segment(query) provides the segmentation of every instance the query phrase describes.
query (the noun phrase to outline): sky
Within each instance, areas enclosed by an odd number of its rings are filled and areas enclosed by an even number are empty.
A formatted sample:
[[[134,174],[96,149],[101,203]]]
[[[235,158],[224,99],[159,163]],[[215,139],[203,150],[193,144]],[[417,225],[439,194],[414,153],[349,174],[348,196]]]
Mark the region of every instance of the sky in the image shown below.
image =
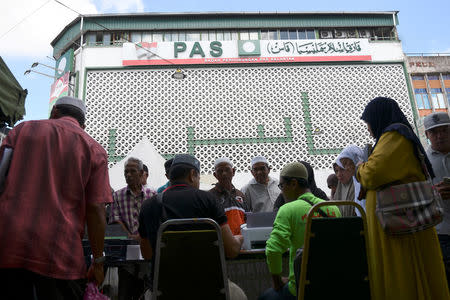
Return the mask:
[[[57,0],[82,14],[157,12],[216,12],[227,11],[252,12],[259,11],[263,12],[340,11],[399,11],[399,24],[397,28],[405,53],[450,53],[450,19],[448,15],[450,8],[450,1],[446,0],[399,0],[379,0],[375,1],[355,0],[317,0],[313,1],[291,0],[279,0],[275,1],[263,0],[233,0],[221,1],[199,0]],[[48,119],[48,109],[50,90],[53,79],[35,73],[23,74],[35,62],[41,63],[53,66],[51,41],[62,31],[64,27],[77,17],[76,13],[53,0],[16,0],[12,1],[3,1],[0,13],[0,55],[11,70],[23,88],[28,89],[28,95],[26,99],[26,114],[23,120]],[[34,70],[52,75],[54,71],[40,64]]]

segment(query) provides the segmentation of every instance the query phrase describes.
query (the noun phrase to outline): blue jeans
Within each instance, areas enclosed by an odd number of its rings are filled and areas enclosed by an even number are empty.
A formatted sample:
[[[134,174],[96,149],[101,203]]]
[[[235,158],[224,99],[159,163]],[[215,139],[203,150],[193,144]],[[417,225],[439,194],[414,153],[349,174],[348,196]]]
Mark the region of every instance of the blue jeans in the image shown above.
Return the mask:
[[[261,295],[258,298],[258,300],[295,300],[298,298],[297,297],[291,294],[288,287],[289,284],[287,282],[281,290],[277,291],[275,289],[271,288],[267,290]]]

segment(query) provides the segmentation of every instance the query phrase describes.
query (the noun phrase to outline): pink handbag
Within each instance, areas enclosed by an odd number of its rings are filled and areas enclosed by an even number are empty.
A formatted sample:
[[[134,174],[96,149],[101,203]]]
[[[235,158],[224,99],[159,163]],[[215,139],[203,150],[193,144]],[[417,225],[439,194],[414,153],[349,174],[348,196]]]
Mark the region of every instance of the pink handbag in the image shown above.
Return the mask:
[[[84,295],[83,300],[110,300],[110,298],[105,295],[102,294],[98,289],[95,283],[94,282],[90,282],[89,284],[88,282]]]

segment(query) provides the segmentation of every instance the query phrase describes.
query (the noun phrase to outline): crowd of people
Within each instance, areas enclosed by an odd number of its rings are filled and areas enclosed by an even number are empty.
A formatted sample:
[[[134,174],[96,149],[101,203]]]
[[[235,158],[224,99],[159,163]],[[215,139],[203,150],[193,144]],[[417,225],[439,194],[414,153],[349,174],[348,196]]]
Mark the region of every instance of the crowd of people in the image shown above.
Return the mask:
[[[450,299],[447,281],[450,262],[450,179],[450,141],[450,119],[447,113],[433,113],[424,119],[424,128],[430,144],[426,152],[395,100],[379,97],[368,103],[361,117],[375,141],[375,146],[362,149],[354,145],[346,146],[331,167],[335,171],[326,180],[331,192],[329,196],[317,186],[312,165],[305,161],[287,162],[276,179],[269,176],[271,169],[268,159],[262,155],[251,158],[249,167],[253,177],[240,191],[232,184],[236,170],[232,161],[226,157],[218,158],[214,163],[213,175],[218,181],[209,191],[200,190],[201,163],[192,155],[179,154],[164,163],[167,183],[156,190],[151,189],[147,182],[150,169],[138,158],[131,157],[124,164],[124,174],[127,186],[112,192],[109,183],[106,151],[84,131],[85,109],[84,102],[72,97],[62,97],[55,103],[49,120],[23,122],[13,129],[5,139],[0,150],[1,156],[9,147],[13,152],[4,188],[0,196],[0,225],[4,228],[0,234],[3,247],[0,251],[0,284],[9,299],[81,299],[86,280],[102,283],[104,275],[103,241],[106,223],[118,223],[130,239],[139,240],[142,256],[153,262],[158,230],[164,220],[184,218],[211,218],[221,226],[225,253],[228,258],[234,258],[239,254],[243,241],[241,225],[246,223],[246,212],[277,212],[272,231],[266,245],[267,264],[273,280],[273,287],[261,293],[260,299],[296,299],[297,292],[293,266],[296,251],[303,246],[305,230],[305,217],[312,206],[323,201],[344,200],[358,202],[367,215],[370,276],[375,299]],[[376,215],[376,190],[391,183],[405,183],[426,180],[420,157],[445,203],[443,222],[436,227],[401,236],[388,235],[380,225]],[[119,299],[138,299],[152,281],[153,272],[139,264],[119,267]],[[352,206],[329,206],[314,217],[351,217],[360,215],[360,211]],[[81,243],[86,224],[94,260],[86,274]],[[229,281],[230,299],[247,299],[244,291],[235,283]],[[289,251],[289,278],[282,277],[282,254]],[[110,206],[107,217],[105,211],[105,205]]]

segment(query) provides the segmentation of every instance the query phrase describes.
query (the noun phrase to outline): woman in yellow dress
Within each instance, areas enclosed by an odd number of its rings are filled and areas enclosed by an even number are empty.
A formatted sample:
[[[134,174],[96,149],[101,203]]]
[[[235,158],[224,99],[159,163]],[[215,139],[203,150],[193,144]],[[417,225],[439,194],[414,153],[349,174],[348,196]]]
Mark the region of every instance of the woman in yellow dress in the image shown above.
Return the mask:
[[[393,182],[406,183],[425,180],[417,151],[425,152],[411,126],[395,101],[391,99],[379,97],[372,100],[366,107],[361,118],[366,122],[370,133],[376,140],[373,151],[366,162],[359,165],[357,172],[357,178],[366,191],[366,208],[368,227],[369,257],[368,257],[371,275],[373,294],[376,300],[412,300],[416,299],[427,300],[450,299],[442,257],[441,251],[435,228],[431,228],[416,233],[398,236],[387,235],[380,225],[375,213],[376,205],[376,190],[382,186]],[[430,175],[434,176],[430,162],[426,157],[425,161]]]

